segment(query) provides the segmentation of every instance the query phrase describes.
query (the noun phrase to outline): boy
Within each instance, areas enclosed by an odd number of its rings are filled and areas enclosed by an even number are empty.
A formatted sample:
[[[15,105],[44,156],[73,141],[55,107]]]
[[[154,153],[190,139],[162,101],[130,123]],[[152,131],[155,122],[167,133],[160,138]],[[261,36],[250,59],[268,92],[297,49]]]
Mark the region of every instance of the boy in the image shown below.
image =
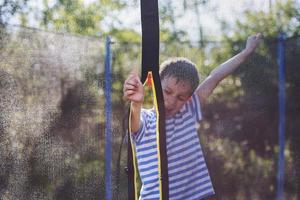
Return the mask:
[[[169,199],[176,200],[201,199],[213,195],[214,191],[202,152],[196,128],[196,123],[202,119],[201,111],[201,107],[220,81],[230,74],[253,53],[259,42],[261,37],[260,33],[249,37],[244,50],[215,69],[210,74],[198,87],[199,79],[196,67],[193,63],[184,58],[175,58],[165,61],[161,66],[160,76],[164,99],[166,123],[167,153],[168,159],[169,189]],[[127,78],[124,84],[124,98],[131,101],[131,131],[135,144],[139,172],[142,182],[142,187],[140,193],[140,199],[159,199],[159,185],[156,143],[156,113],[154,109],[143,109],[142,106],[144,99],[144,91],[143,86],[137,74],[133,73]]]

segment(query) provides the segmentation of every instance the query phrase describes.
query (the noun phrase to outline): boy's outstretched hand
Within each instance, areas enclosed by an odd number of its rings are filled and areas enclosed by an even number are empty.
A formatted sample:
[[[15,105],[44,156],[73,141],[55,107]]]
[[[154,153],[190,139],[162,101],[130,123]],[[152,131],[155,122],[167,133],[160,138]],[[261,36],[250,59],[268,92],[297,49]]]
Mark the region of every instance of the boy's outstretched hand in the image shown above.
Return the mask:
[[[136,72],[132,72],[129,76],[125,81],[123,89],[123,95],[124,93],[123,99],[126,100],[132,101],[134,103],[142,104],[144,100],[144,88],[142,83],[141,82],[139,77]]]
[[[253,53],[253,52],[256,48],[259,43],[260,43],[262,36],[262,34],[261,33],[257,33],[257,34],[249,36],[247,40],[245,51],[249,54]]]

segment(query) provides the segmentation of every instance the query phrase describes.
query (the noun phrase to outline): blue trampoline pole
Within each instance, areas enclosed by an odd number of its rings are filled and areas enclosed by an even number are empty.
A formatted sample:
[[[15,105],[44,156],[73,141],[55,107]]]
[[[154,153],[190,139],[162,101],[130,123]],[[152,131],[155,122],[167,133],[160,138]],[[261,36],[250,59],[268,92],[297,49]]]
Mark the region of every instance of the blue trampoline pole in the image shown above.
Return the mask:
[[[111,200],[112,198],[112,185],[111,174],[112,152],[112,148],[111,117],[111,68],[110,70],[111,64],[111,51],[110,47],[111,43],[110,37],[106,37],[106,46],[105,67],[105,121],[106,119],[105,126],[105,200]]]
[[[285,142],[285,43],[285,37],[284,33],[281,33],[278,38],[278,66],[279,92],[279,125],[278,129],[279,137],[279,155],[278,162],[277,183],[277,191],[278,189],[277,198],[278,200],[282,200],[283,199],[284,185],[284,170],[285,160],[284,156]]]

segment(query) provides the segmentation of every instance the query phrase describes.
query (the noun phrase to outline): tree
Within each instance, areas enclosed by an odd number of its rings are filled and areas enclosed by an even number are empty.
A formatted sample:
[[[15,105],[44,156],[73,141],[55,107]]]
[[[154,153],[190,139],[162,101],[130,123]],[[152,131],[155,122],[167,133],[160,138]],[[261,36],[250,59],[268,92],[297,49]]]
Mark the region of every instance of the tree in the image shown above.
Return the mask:
[[[23,9],[26,5],[29,0],[4,0],[0,5],[0,28],[2,28],[6,25],[10,18]]]
[[[41,26],[43,26],[49,29],[61,31],[63,32],[74,33],[85,35],[100,35],[103,30],[101,26],[101,22],[107,17],[115,10],[119,10],[124,8],[125,4],[115,0],[106,0],[96,1],[89,4],[85,4],[84,1],[78,0],[58,0],[54,5],[50,5],[48,0],[44,0],[44,8],[42,12]]]

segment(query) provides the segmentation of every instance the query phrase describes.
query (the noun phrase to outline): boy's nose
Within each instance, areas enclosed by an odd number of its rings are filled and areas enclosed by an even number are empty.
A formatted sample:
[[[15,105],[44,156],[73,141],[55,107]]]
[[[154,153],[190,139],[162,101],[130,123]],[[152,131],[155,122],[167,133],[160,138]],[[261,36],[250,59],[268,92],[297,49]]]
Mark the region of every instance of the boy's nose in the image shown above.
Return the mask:
[[[171,109],[175,107],[176,102],[174,98],[174,97],[171,96],[169,97],[165,100],[165,106],[167,109]]]

